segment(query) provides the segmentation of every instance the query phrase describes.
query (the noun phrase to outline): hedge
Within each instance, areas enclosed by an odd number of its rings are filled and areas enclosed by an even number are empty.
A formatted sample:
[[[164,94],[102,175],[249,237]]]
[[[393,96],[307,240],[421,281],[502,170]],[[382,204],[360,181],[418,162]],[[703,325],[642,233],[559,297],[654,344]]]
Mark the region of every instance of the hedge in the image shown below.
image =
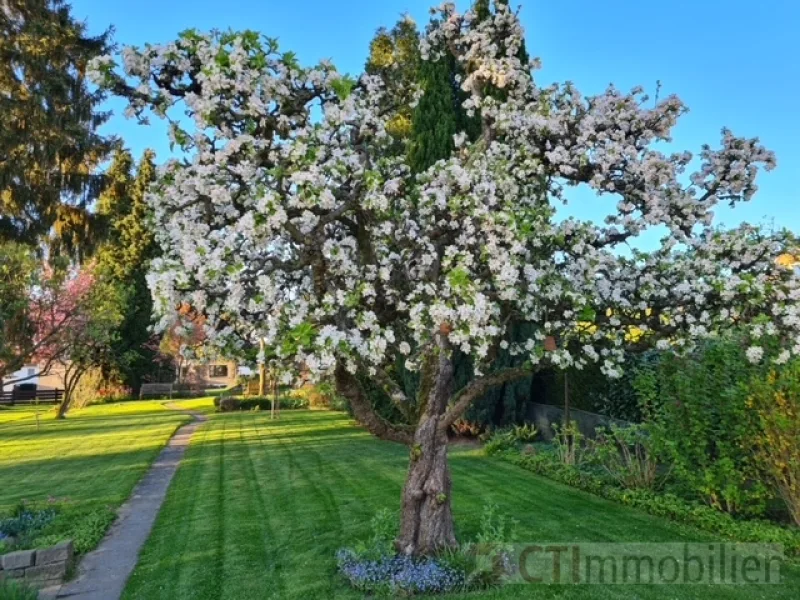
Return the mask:
[[[272,399],[265,397],[249,397],[245,398],[229,397],[220,398],[216,397],[213,401],[215,408],[221,412],[260,410],[269,411],[272,407]],[[306,398],[290,396],[280,396],[278,403],[278,408],[283,409],[297,409],[308,408],[309,404]]]

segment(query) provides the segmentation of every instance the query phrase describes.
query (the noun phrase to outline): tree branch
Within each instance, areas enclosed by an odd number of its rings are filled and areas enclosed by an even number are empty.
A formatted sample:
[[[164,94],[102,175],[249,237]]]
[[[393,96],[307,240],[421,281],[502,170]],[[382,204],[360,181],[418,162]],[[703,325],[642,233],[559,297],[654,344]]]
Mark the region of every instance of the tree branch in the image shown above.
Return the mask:
[[[511,381],[532,375],[537,370],[533,368],[515,367],[502,370],[473,381],[455,394],[455,401],[444,415],[439,424],[439,429],[445,431],[451,427],[463,414],[473,401],[482,395],[492,387]]]
[[[381,439],[392,441],[408,445],[412,442],[413,437],[411,431],[392,425],[375,412],[356,376],[348,372],[343,366],[339,365],[335,371],[335,377],[337,390],[348,399],[355,418],[361,424],[371,433]]]
[[[411,405],[409,400],[396,381],[383,369],[378,366],[375,373],[374,378],[383,389],[392,401],[395,406],[404,414],[409,415],[409,409]]]

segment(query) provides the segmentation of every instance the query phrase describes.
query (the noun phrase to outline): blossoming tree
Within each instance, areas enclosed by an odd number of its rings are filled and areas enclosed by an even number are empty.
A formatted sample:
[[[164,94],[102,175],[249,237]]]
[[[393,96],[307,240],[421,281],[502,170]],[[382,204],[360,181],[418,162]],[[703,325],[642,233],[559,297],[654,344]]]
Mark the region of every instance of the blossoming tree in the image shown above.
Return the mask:
[[[202,34],[187,30],[172,44],[123,49],[121,67],[107,56],[92,65],[98,82],[130,99],[129,113],[145,119],[149,111],[168,120],[172,138],[186,157],[164,165],[152,197],[163,254],[149,277],[164,328],[170,326],[184,302],[203,313],[208,336],[227,344],[233,339],[265,340],[317,373],[332,373],[358,419],[374,434],[411,445],[410,466],[403,494],[398,551],[414,555],[456,544],[451,513],[447,444],[448,427],[489,387],[527,375],[544,365],[575,366],[599,362],[608,376],[617,376],[624,349],[633,343],[682,348],[731,324],[768,323],[784,332],[788,352],[799,354],[798,279],[772,261],[791,237],[744,226],[728,232],[712,229],[713,208],[720,200],[733,204],[753,197],[757,170],[774,166],[774,156],[757,142],[724,131],[720,148],[703,147],[697,160],[688,152],[665,154],[657,150],[686,108],[676,96],[650,103],[638,88],[627,94],[612,87],[598,96],[583,97],[571,84],[540,87],[530,75],[536,65],[520,63],[521,28],[516,15],[501,4],[491,17],[480,21],[448,4],[438,8],[420,47],[426,60],[448,51],[462,67],[467,109],[481,115],[482,136],[474,143],[457,134],[454,154],[416,177],[392,150],[380,81],[365,75],[355,83],[326,62],[306,69],[272,40],[251,32]],[[584,185],[617,203],[602,225],[555,213],[573,185]],[[371,409],[357,375],[370,376],[415,423],[410,429],[385,422]],[[398,356],[421,374],[419,397],[408,399],[391,376]],[[463,389],[453,390],[453,351],[471,355],[475,375]],[[654,226],[666,231],[659,247],[652,252],[618,251]],[[523,366],[495,371],[491,359],[499,347],[526,358]],[[511,319],[532,325],[527,339],[509,339],[506,325]]]
[[[35,329],[32,339],[34,347],[32,356],[42,367],[39,374],[47,374],[54,365],[61,365],[64,396],[57,410],[57,418],[64,418],[72,403],[73,393],[83,377],[91,368],[101,368],[113,350],[112,344],[117,334],[117,328],[122,320],[126,297],[121,288],[98,277],[94,265],[88,265],[73,273],[50,275],[53,283],[39,290],[32,301]]]

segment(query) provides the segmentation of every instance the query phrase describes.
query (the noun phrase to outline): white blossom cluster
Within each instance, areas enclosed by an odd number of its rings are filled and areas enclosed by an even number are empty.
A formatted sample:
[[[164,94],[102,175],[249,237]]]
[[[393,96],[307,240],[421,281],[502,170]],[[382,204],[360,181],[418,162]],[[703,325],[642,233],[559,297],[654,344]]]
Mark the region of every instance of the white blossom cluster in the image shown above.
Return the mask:
[[[155,261],[150,281],[164,328],[177,320],[176,307],[187,303],[206,317],[207,333],[217,340],[262,339],[317,372],[327,372],[339,361],[351,368],[377,369],[401,356],[415,369],[438,334],[475,359],[478,371],[487,369],[498,347],[528,358],[528,363],[567,367],[598,363],[609,376],[616,376],[626,346],[644,342],[678,350],[734,324],[771,328],[786,341],[786,354],[800,354],[799,285],[793,272],[776,266],[774,259],[790,241],[788,234],[769,235],[749,225],[725,232],[712,229],[713,208],[719,201],[736,202],[752,198],[758,168],[772,168],[775,158],[754,139],[741,139],[724,130],[721,149],[702,148],[700,171],[687,174],[691,153],[661,154],[653,145],[666,139],[685,108],[676,96],[648,106],[640,88],[625,94],[613,88],[598,96],[584,97],[570,84],[540,88],[518,56],[523,34],[517,16],[500,4],[492,17],[480,22],[443,4],[420,46],[426,58],[451,51],[463,69],[467,108],[481,115],[484,133],[476,142],[459,133],[454,155],[415,177],[393,147],[380,80],[366,76],[352,83],[327,63],[306,69],[274,42],[256,35],[186,32],[173,44],[124,49],[122,66],[105,56],[92,65],[96,81],[130,98],[130,112],[142,118],[148,110],[171,121],[172,140],[184,149],[187,158],[166,163],[150,198],[155,211],[163,257]],[[601,224],[556,216],[556,206],[577,183],[616,199],[616,210]],[[666,226],[668,233],[657,251],[622,256],[617,247],[655,226]],[[510,321],[530,323],[530,338],[511,340],[507,326]],[[755,341],[747,357],[761,361],[763,352]],[[557,339],[557,349],[545,351],[547,337]]]

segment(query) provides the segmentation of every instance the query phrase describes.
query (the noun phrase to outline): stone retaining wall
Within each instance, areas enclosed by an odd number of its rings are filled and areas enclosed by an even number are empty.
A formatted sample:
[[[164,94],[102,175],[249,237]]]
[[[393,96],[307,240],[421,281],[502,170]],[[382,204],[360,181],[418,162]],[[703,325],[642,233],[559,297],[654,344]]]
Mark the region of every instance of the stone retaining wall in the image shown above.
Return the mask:
[[[0,580],[7,578],[18,579],[35,588],[43,588],[62,583],[72,563],[74,556],[74,549],[72,541],[66,541],[49,548],[11,552],[0,556]]]

